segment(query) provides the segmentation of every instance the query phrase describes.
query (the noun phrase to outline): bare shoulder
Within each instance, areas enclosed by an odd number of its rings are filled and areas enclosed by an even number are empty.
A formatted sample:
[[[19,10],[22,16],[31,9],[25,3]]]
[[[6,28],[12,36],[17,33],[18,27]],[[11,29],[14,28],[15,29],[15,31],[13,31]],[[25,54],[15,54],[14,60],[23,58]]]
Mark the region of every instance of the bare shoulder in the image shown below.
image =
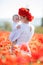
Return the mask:
[[[33,29],[34,31],[34,26],[32,25],[28,26],[30,27],[30,33]]]

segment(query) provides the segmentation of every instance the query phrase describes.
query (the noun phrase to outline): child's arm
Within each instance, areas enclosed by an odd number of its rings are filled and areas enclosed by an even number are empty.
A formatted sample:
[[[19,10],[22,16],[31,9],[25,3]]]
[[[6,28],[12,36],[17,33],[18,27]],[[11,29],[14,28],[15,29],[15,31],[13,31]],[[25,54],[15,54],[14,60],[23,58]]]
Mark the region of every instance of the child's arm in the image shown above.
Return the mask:
[[[21,29],[16,29],[18,30],[14,31],[14,36],[12,40],[13,41],[17,40],[21,34],[22,33]]]
[[[12,31],[14,31],[21,28],[21,26],[19,25],[17,25],[13,28],[12,26]]]
[[[14,42],[15,44],[15,40],[17,42],[16,40],[19,38],[22,32],[21,29],[18,29],[14,30],[9,36],[9,40],[10,38],[11,42]]]
[[[12,40],[13,39],[15,35],[14,36],[15,33],[18,34],[17,31],[17,30],[21,28],[20,25],[19,25],[15,26],[15,27],[12,31],[9,36],[9,39]]]

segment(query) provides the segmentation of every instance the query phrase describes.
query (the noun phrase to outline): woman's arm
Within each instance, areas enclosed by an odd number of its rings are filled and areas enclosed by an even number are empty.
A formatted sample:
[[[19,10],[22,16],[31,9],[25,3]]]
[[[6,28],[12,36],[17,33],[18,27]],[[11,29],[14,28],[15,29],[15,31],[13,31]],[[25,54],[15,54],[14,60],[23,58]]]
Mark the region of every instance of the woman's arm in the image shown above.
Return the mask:
[[[34,26],[30,25],[30,28],[29,39],[28,41],[29,43],[32,38],[34,34]]]

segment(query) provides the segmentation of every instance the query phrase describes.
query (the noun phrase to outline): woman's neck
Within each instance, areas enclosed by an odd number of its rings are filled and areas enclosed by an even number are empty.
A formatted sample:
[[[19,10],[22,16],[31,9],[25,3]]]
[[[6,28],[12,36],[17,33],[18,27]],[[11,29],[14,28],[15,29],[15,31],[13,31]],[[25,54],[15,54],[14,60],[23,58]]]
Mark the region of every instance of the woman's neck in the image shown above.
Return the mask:
[[[22,22],[26,24],[30,22],[26,20],[27,21],[24,21]]]

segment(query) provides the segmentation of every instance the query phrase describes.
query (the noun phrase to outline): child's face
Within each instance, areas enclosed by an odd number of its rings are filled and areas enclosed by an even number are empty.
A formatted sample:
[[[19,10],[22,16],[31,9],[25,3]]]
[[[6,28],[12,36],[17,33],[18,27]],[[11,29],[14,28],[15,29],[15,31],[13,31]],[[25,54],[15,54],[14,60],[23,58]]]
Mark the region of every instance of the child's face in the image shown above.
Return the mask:
[[[19,22],[19,16],[14,16],[13,19],[14,22]]]

